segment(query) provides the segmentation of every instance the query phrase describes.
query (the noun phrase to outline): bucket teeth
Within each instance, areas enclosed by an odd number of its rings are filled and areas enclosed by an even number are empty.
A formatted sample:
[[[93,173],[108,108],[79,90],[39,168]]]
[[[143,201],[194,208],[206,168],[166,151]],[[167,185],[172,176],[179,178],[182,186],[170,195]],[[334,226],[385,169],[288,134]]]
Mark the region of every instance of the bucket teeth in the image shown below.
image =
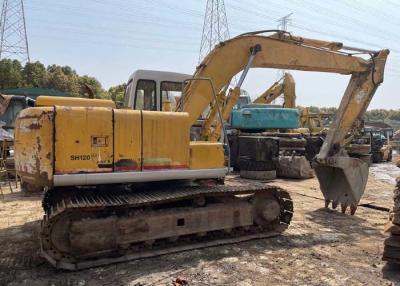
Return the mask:
[[[357,209],[357,204],[348,204],[347,202],[345,203],[340,203],[341,211],[341,213],[345,214],[348,207],[350,208],[350,214],[353,215],[354,215]],[[336,209],[339,204],[339,202],[337,201],[333,201],[326,199],[325,200],[325,208],[329,208],[330,203],[332,203],[332,209]]]
[[[341,206],[341,211],[344,215],[348,206],[348,204],[346,203],[342,203]]]
[[[357,209],[357,205],[352,204],[351,206],[350,204],[350,214],[353,215],[354,215]]]

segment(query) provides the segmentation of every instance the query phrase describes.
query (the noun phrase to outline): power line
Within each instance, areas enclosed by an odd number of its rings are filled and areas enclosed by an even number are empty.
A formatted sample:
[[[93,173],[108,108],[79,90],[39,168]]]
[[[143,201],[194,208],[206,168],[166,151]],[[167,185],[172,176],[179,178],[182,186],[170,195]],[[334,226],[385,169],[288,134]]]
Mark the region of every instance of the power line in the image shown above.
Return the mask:
[[[46,34],[48,37],[53,36],[48,33],[53,30],[56,33],[65,36],[71,35],[77,38],[81,37],[83,40],[95,37],[96,38],[103,39],[107,41],[119,39],[127,39],[136,41],[151,41],[161,43],[170,43],[175,45],[192,46],[197,46],[197,44],[193,39],[195,38],[188,38],[188,40],[177,40],[173,39],[167,35],[151,33],[143,34],[136,34],[134,29],[121,30],[117,32],[113,30],[106,27],[100,27],[102,29],[97,29],[98,27],[69,25],[67,26],[41,24],[37,25],[31,25],[32,28],[37,28],[42,31],[46,31]]]
[[[4,58],[16,58],[23,62],[29,62],[30,59],[29,54],[24,8],[23,0],[4,0],[0,20],[0,60]]]
[[[119,39],[115,38],[114,37],[113,41],[103,41],[96,39],[85,38],[78,35],[74,35],[70,37],[57,33],[57,35],[52,35],[51,37],[54,42],[58,40],[63,43],[67,40],[73,41],[74,45],[69,46],[69,50],[79,45],[85,46],[90,45],[97,47],[100,45],[113,47],[118,49],[122,47],[137,48],[158,51],[163,50],[163,52],[167,51],[175,53],[180,51],[193,54],[197,54],[197,52],[193,49],[185,47],[167,46],[163,42],[157,41],[153,41],[141,42],[133,44],[124,42],[115,41]],[[32,33],[31,36],[33,38],[42,39],[43,35]],[[79,46],[78,50],[83,50]]]
[[[292,23],[292,21],[291,17],[293,14],[294,13],[290,13],[276,20],[277,23],[278,21],[277,29],[280,30],[287,31],[288,25]],[[277,75],[277,80],[282,77],[285,73],[285,70],[278,70]],[[275,104],[277,99],[275,100],[274,101]]]
[[[147,30],[145,33],[132,25],[126,25],[127,28],[116,32],[109,28],[108,22],[137,23],[157,26],[157,29],[171,29],[165,26],[174,27],[179,26],[180,33],[187,41],[189,36],[195,36],[185,31],[199,28],[201,24],[198,20],[201,12],[188,6],[184,7],[165,0],[152,0],[137,3],[134,8],[126,2],[121,0],[115,0],[118,5],[98,0],[89,0],[96,5],[88,9],[70,5],[63,1],[56,2],[52,5],[41,6],[37,0],[31,0],[30,10],[41,10],[45,12],[57,7],[56,13],[63,11],[65,15],[78,14],[83,15],[82,19],[90,19],[95,15],[102,14],[102,26],[91,25],[91,21],[79,27],[72,21],[66,24],[64,31],[75,29],[70,33],[91,34],[95,37],[101,34],[105,40],[112,33],[115,40],[118,36],[123,37],[130,32],[136,37],[128,37],[129,40],[138,40],[151,43],[156,42],[161,45],[169,41],[173,43],[174,39],[166,34],[150,36]],[[389,63],[396,67],[399,60],[395,54],[399,55],[400,51],[393,41],[388,42],[389,34],[381,33],[369,28],[377,28],[373,24],[360,18],[354,20],[343,13],[334,12],[336,20],[331,17],[327,17],[330,7],[321,3],[316,9],[309,9],[310,3],[305,2],[304,6],[296,2],[290,5],[273,2],[269,7],[256,3],[246,6],[239,5],[240,1],[232,0],[235,5],[230,2],[225,5],[234,12],[232,17],[241,21],[232,22],[234,33],[240,33],[252,29],[263,28],[276,22],[277,13],[283,13],[280,11],[296,10],[296,24],[290,24],[294,31],[306,31],[312,34],[325,35],[335,38],[361,44],[363,46],[380,48],[388,46],[392,52]],[[351,31],[363,29],[364,24],[369,25],[362,34],[358,32],[355,36],[347,34]],[[155,8],[169,10],[168,13],[155,14],[151,13]],[[42,19],[40,23],[50,28],[54,25],[46,19]],[[182,15],[185,19],[178,22],[177,14]],[[375,11],[364,9],[366,16]],[[369,38],[361,38],[364,33],[368,34]],[[355,12],[352,8],[346,7],[348,11]],[[141,15],[140,19],[132,16]],[[387,29],[393,34],[395,30]],[[169,11],[177,11],[172,15]],[[85,31],[80,32],[83,27]],[[103,8],[107,9],[106,13]]]
[[[289,18],[294,14],[292,13],[290,13],[276,20],[278,23],[277,27],[279,31],[280,30],[287,31],[287,29],[288,25],[292,23],[292,19]]]
[[[307,28],[312,27],[319,27],[318,31],[314,30],[313,33],[318,32],[318,34],[326,34],[326,31],[330,28],[336,32],[338,31],[339,26],[347,32],[355,29],[361,31],[362,35],[367,34],[382,41],[388,41],[392,50],[391,46],[393,45],[393,37],[389,37],[387,34],[394,31],[387,30],[384,32],[378,27],[371,25],[369,29],[365,29],[364,26],[370,24],[363,21],[358,20],[354,23],[353,19],[341,14],[334,12],[341,21],[332,18],[330,12],[334,9],[328,9],[320,4],[317,10],[311,3],[309,8],[301,4],[297,5],[299,3],[294,1],[293,5],[288,6],[279,4],[273,1],[273,5],[267,7],[253,3],[250,5],[257,10],[253,13],[241,7],[234,7],[244,13],[261,18],[265,21],[266,20],[270,21],[272,16],[275,16],[268,13],[259,12],[265,10],[271,12],[278,13],[276,9],[282,9],[283,11],[294,10],[296,11],[296,22],[307,23],[306,25],[302,25]],[[354,42],[358,39],[352,36],[350,41]],[[381,30],[378,32],[372,32],[373,28]],[[321,19],[322,20],[315,23],[317,19]],[[309,3],[303,2],[306,6]],[[343,38],[341,34],[338,38]],[[358,42],[362,41],[360,38]],[[229,5],[230,8],[233,5]],[[378,46],[375,43],[374,46]],[[324,27],[329,27],[328,29]]]
[[[92,10],[88,11],[77,7],[67,6],[59,6],[59,2],[57,5],[47,6],[40,7],[39,5],[29,6],[29,10],[43,11],[48,12],[49,9],[56,13],[62,13],[69,16],[71,15],[76,16],[80,14],[82,19],[86,18],[90,19],[90,16],[97,16],[101,14],[103,24],[105,19],[109,22],[123,22],[127,24],[137,23],[145,25],[152,24],[162,27],[168,26],[173,27],[179,26],[181,29],[185,28],[196,29],[201,27],[201,23],[191,23],[187,21],[177,21],[174,19],[150,15],[146,15],[145,12],[139,11],[132,12],[128,9],[122,10],[116,13],[115,11],[110,10],[106,12],[99,10]],[[139,19],[137,16],[139,13],[141,16]],[[41,19],[41,23],[46,19]]]

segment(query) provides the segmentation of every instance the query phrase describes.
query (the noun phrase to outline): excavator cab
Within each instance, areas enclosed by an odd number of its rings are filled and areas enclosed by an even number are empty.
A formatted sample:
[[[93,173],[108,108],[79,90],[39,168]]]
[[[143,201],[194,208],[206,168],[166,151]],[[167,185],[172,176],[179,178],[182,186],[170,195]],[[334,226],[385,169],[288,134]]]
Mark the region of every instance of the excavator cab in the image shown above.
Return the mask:
[[[160,111],[174,111],[180,99],[183,89],[184,81],[192,77],[191,75],[165,71],[143,70],[137,70],[129,78],[124,98],[124,107],[137,110]]]

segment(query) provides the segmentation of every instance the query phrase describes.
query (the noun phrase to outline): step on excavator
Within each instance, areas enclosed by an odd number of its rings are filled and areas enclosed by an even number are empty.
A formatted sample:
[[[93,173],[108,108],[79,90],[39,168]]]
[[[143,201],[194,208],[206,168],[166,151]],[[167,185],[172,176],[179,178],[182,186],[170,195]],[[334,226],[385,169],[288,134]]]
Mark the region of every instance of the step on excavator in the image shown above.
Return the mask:
[[[343,212],[349,205],[353,214],[364,191],[368,174],[368,166],[360,160],[348,157],[339,145],[354,121],[364,113],[378,86],[382,81],[388,50],[368,51],[344,46],[340,43],[315,40],[298,37],[285,32],[272,30],[243,34],[217,45],[197,68],[192,78],[188,80],[177,112],[167,112],[125,109],[115,109],[113,102],[93,99],[37,98],[36,107],[25,109],[20,113],[15,126],[15,154],[18,173],[23,181],[45,190],[43,201],[44,214],[40,235],[41,254],[56,268],[74,270],[191,249],[278,235],[288,227],[293,214],[293,204],[288,191],[261,183],[223,184],[226,173],[224,144],[216,141],[190,141],[190,129],[210,103],[217,103],[217,95],[238,72],[243,72],[222,110],[217,107],[218,122],[212,132],[223,130],[224,121],[239,97],[240,87],[250,67],[327,72],[352,75],[340,105],[338,112],[320,152],[315,159],[315,169],[327,207],[331,200],[334,208],[341,202]],[[146,83],[140,88],[144,95],[149,90],[151,83]],[[366,53],[369,59],[360,58],[359,53]],[[276,32],[268,36],[262,34],[268,32]],[[139,87],[128,86],[131,91]]]

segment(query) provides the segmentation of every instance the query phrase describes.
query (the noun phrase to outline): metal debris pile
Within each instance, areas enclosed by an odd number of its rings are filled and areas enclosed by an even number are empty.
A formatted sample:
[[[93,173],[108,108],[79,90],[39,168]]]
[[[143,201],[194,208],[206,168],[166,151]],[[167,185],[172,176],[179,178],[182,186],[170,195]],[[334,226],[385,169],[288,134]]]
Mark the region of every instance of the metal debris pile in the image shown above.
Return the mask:
[[[396,180],[396,187],[393,194],[394,206],[390,213],[389,220],[385,227],[385,232],[389,232],[390,236],[386,239],[384,243],[384,247],[383,260],[394,263],[400,263],[400,176]],[[398,168],[400,166],[397,164]]]

